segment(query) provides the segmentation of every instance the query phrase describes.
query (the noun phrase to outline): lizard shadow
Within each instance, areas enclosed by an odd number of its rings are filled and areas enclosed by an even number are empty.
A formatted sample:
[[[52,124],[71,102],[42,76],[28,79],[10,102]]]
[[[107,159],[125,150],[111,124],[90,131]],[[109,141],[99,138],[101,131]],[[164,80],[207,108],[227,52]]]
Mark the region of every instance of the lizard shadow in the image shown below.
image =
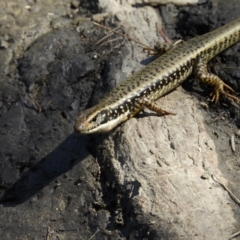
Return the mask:
[[[15,182],[12,187],[11,187],[4,192],[0,199],[0,204],[6,207],[13,207],[22,203],[26,201],[32,197],[36,194],[43,188],[59,176],[67,172],[68,171],[81,161],[85,159],[89,154],[86,148],[87,140],[88,136],[80,136],[75,133],[73,133],[65,139],[59,146],[50,153],[35,164],[27,171],[23,173],[20,179]]]

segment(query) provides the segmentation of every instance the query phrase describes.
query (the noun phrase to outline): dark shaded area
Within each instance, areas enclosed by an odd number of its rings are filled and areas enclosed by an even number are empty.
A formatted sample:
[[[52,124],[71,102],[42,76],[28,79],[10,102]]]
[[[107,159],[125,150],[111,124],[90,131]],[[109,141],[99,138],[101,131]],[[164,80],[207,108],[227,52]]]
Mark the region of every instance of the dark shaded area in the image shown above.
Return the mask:
[[[80,6],[84,9],[86,9],[90,11],[91,13],[92,14],[96,14],[100,12],[99,6],[99,2],[96,0],[83,0],[82,2],[81,0]]]
[[[0,90],[1,103],[0,118],[0,140],[1,144],[0,159],[1,174],[0,179],[0,198],[1,208],[7,209],[16,208],[18,218],[14,213],[7,216],[7,210],[2,214],[2,218],[9,219],[9,223],[1,222],[0,227],[1,231],[0,236],[4,240],[6,235],[11,230],[11,239],[30,233],[35,235],[46,234],[48,227],[55,229],[55,235],[63,235],[70,231],[72,237],[80,235],[91,237],[99,227],[104,230],[109,220],[108,213],[104,209],[100,191],[101,187],[98,182],[99,174],[97,163],[87,150],[86,145],[89,141],[89,136],[81,136],[77,133],[73,133],[74,118],[76,114],[87,106],[93,105],[107,92],[114,86],[114,68],[110,70],[108,56],[112,52],[111,42],[94,48],[94,43],[104,35],[100,29],[93,26],[91,22],[85,21],[79,26],[79,33],[73,30],[64,28],[56,30],[42,36],[31,45],[24,54],[23,58],[18,61],[17,67],[19,75],[12,81],[5,79]],[[104,239],[105,232],[97,232],[98,236]],[[45,191],[49,192],[49,201],[46,202]],[[31,221],[29,213],[33,214],[35,221]],[[34,227],[36,223],[36,232],[27,228]],[[96,54],[104,56],[102,58],[94,57]],[[115,65],[121,64],[121,57]],[[109,82],[109,78],[113,80],[113,84]],[[26,215],[23,219],[20,215]]]
[[[18,177],[25,168],[30,168],[43,159],[45,159],[46,151],[55,147],[58,149],[59,145],[67,151],[73,151],[73,147],[70,148],[63,143],[58,143],[59,139],[65,139],[73,130],[74,116],[85,108],[94,104],[114,86],[108,81],[110,72],[108,65],[111,58],[108,61],[103,58],[94,60],[93,55],[96,53],[91,48],[95,39],[101,37],[99,29],[93,28],[91,22],[82,25],[82,28],[88,28],[88,35],[84,35],[83,41],[77,32],[66,29],[52,32],[38,39],[26,52],[23,57],[19,62],[18,68],[19,72],[19,78],[10,85],[6,79],[1,90],[1,104],[2,102],[0,125],[1,123],[1,133],[0,138],[2,149],[1,154],[4,164],[14,163],[19,167],[16,171],[16,177],[8,181],[9,171],[13,171],[12,165],[4,165],[1,177],[2,187],[9,187]],[[77,150],[77,156],[80,152],[76,146]],[[120,65],[121,58],[118,59]],[[69,141],[74,141],[71,137]],[[88,53],[85,53],[87,48]]]
[[[16,81],[11,85],[5,82],[5,87],[1,89],[2,93],[2,108],[6,113],[1,116],[1,132],[0,140],[3,144],[1,154],[5,164],[12,162],[20,167],[16,171],[16,175],[15,179],[18,178],[18,174],[25,170],[25,168],[30,168],[36,164],[39,160],[45,158],[47,149],[54,148],[58,143],[53,140],[63,139],[69,132],[73,123],[73,119],[78,109],[77,100],[81,99],[82,103],[81,105],[84,106],[83,102],[87,100],[87,96],[91,94],[91,83],[84,83],[84,76],[88,76],[93,72],[94,64],[89,57],[83,55],[83,49],[79,43],[79,36],[75,33],[68,30],[63,30],[58,32],[49,34],[43,37],[33,44],[19,64],[20,81]],[[2,185],[7,187],[12,184],[13,176],[11,176],[11,182],[6,179],[13,170],[12,166],[5,165],[1,177]],[[5,100],[6,91],[13,91],[7,96],[13,96]],[[65,42],[65,44],[59,45],[59,41]],[[82,81],[77,80],[82,77]]]
[[[13,186],[6,190],[0,200],[0,202],[5,206],[12,207],[23,203],[36,194],[43,188],[55,179],[61,175],[67,172],[77,164],[81,161],[88,157],[89,154],[85,147],[87,141],[87,137],[80,137],[76,134],[71,134],[68,138],[63,141],[58,147],[45,157],[37,163],[32,165],[28,170],[25,168],[21,175],[20,179],[15,182]]]

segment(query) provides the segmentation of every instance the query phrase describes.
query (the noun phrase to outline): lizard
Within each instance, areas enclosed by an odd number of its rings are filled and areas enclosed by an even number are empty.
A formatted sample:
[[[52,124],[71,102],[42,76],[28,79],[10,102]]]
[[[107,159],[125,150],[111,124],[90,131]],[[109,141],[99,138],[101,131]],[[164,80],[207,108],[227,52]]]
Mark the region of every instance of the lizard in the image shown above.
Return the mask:
[[[230,86],[226,84],[217,76],[208,72],[207,63],[218,54],[236,43],[240,40],[240,17],[233,21],[217,29],[205,34],[181,43],[171,48],[164,54],[159,57],[148,65],[122,81],[104,98],[96,105],[91,108],[85,110],[76,117],[74,129],[81,134],[102,133],[106,133],[134,116],[144,109],[145,107],[161,115],[173,114],[162,109],[154,102],[158,99],[176,88],[187,79],[190,74],[194,73],[199,79],[203,83],[214,88],[211,94],[212,100],[217,103],[221,94],[232,100],[240,101],[240,99],[233,95],[234,91]]]

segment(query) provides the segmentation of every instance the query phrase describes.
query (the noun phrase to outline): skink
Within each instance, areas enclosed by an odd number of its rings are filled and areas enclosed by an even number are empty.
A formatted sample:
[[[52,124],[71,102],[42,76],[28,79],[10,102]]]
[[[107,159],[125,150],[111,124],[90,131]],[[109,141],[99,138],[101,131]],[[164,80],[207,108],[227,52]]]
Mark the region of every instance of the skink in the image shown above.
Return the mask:
[[[171,114],[161,109],[154,101],[176,88],[193,72],[204,83],[213,87],[212,100],[217,102],[221,94],[229,98],[239,101],[238,98],[226,92],[225,89],[233,93],[234,91],[231,87],[227,85],[217,76],[207,71],[207,62],[224,50],[228,48],[240,40],[240,18],[239,18],[209,33],[199,36],[177,45],[148,65],[142,69],[118,84],[106,97],[93,107],[85,110],[76,117],[75,130],[83,134],[100,133],[104,133],[109,131],[138,113],[145,107],[159,114]]]

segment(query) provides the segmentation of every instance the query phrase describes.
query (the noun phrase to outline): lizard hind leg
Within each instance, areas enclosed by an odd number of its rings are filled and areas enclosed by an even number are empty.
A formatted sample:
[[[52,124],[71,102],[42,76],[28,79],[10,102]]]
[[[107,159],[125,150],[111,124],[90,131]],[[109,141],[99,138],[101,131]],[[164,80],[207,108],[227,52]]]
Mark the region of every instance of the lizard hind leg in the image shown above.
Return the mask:
[[[223,82],[219,77],[214,74],[208,72],[207,68],[207,64],[203,59],[199,58],[195,66],[195,75],[199,78],[201,82],[205,84],[213,87],[213,92],[209,95],[212,97],[212,101],[216,103],[220,100],[219,99],[220,95],[224,95],[226,98],[235,100],[240,103],[240,99],[237,97],[233,95],[235,92],[231,87]],[[231,92],[232,94],[225,92],[225,89]]]

